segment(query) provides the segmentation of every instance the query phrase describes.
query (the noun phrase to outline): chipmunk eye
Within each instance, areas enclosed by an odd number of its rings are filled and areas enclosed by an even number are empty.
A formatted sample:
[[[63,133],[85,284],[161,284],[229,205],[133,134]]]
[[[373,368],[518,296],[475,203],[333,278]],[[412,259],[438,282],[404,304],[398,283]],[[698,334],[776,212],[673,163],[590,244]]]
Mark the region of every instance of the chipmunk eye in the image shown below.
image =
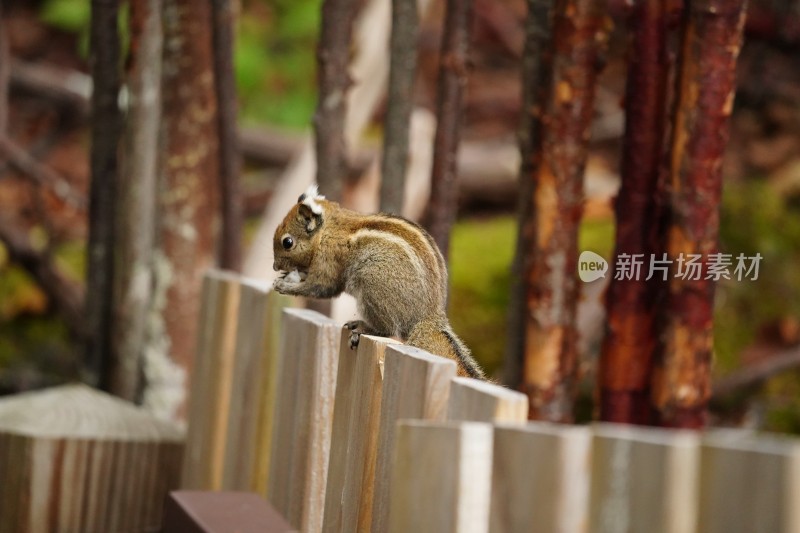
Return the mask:
[[[287,250],[291,249],[294,245],[294,241],[292,237],[291,236],[287,236],[282,239],[282,245],[285,250]]]

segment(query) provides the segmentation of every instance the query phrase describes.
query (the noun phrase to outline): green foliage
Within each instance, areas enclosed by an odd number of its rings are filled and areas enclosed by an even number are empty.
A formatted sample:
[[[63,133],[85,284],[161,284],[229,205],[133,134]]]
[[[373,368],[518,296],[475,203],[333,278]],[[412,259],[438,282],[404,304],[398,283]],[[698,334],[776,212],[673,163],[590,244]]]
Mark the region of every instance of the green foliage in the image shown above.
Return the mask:
[[[720,237],[722,251],[737,256],[740,252],[750,257],[758,253],[762,255],[758,281],[724,281],[718,284],[715,314],[715,353],[719,370],[724,372],[738,366],[738,353],[754,341],[760,325],[787,316],[800,317],[800,270],[796,269],[800,261],[800,249],[796,246],[800,239],[800,214],[763,181],[728,185],[724,192],[721,214]]]
[[[75,34],[78,38],[77,49],[79,54],[83,59],[89,56],[90,40],[91,5],[89,0],[45,0],[39,12],[40,19],[47,24],[64,32]],[[119,7],[118,26],[122,63],[127,55],[130,45],[129,22],[129,3],[121,3]]]
[[[40,11],[40,17],[42,21],[52,26],[67,32],[74,33],[80,33],[88,30],[91,11],[89,0],[45,0]]]
[[[461,221],[454,226],[451,238],[450,281],[451,286],[449,312],[454,330],[465,342],[490,376],[501,366],[505,348],[507,327],[506,320],[511,278],[510,268],[513,258],[516,235],[516,221],[510,217]]]
[[[280,0],[271,2],[252,2],[244,7],[238,31],[235,62],[237,82],[239,87],[241,117],[247,122],[265,122],[287,127],[304,128],[308,126],[316,101],[315,74],[316,70],[315,53],[321,6],[321,0]]]

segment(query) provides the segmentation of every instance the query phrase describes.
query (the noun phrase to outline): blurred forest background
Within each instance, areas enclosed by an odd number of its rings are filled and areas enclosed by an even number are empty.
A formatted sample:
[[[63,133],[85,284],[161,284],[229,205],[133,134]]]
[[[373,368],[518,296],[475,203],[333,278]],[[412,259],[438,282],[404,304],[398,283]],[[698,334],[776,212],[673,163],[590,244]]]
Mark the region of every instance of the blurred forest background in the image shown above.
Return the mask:
[[[80,378],[81,353],[70,336],[69,318],[57,311],[52,292],[78,294],[85,273],[86,206],[89,177],[89,66],[87,62],[90,10],[89,0],[2,0],[1,80],[8,80],[8,106],[0,152],[0,239],[28,242],[31,255],[51,255],[61,277],[47,288],[31,276],[31,263],[0,248],[0,393],[10,393]],[[762,374],[712,403],[717,422],[757,424],[768,429],[800,433],[800,370],[796,370],[800,343],[800,61],[800,2],[793,0],[753,0],[749,5],[730,140],[725,158],[721,229],[722,252],[763,255],[758,281],[723,281],[717,285],[714,350],[716,381],[773,360],[789,370]],[[490,374],[499,375],[505,349],[512,262],[516,240],[516,180],[520,165],[516,137],[521,109],[520,64],[524,40],[524,0],[475,0],[459,168],[460,172],[459,217],[451,239],[451,316],[454,326]],[[301,145],[318,101],[315,53],[322,5],[319,0],[241,0],[236,27],[235,72],[238,91],[241,145],[244,156],[243,183],[246,248],[281,173]],[[585,182],[587,199],[578,250],[593,250],[610,260],[614,246],[613,199],[618,188],[628,34],[624,30],[627,4],[611,1],[610,15],[615,24],[597,93]],[[434,109],[444,1],[435,0],[421,22],[415,106]],[[603,336],[603,283],[583,285],[578,314],[585,401],[590,404],[594,380],[592,372]],[[380,149],[383,106],[379,106],[359,152],[358,170],[364,172]],[[127,46],[128,11],[123,6],[119,25],[123,46]],[[78,308],[72,310],[76,321],[82,320]],[[589,419],[588,407],[580,418]]]

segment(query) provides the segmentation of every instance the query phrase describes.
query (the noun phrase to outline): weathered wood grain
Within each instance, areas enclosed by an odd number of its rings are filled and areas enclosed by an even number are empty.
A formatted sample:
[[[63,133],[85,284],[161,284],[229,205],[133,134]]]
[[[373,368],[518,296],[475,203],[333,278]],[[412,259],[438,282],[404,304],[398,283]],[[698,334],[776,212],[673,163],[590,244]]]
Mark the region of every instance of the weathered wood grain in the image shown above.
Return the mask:
[[[502,424],[495,427],[492,473],[492,490],[490,514],[490,533],[582,533],[586,532],[592,432],[586,427],[538,423],[530,423],[526,425]]]
[[[304,533],[315,533],[321,531],[324,509],[339,348],[340,326],[330,319],[313,311],[298,309],[285,309],[283,315],[282,334],[276,398],[268,492],[268,499],[290,524]]]
[[[797,533],[800,529],[800,439],[786,437],[761,435],[757,437],[749,432],[710,433],[705,437],[701,449],[699,522],[698,531],[705,533],[741,533],[748,532]]]
[[[413,347],[402,345],[391,345],[386,348],[384,367],[384,382],[381,408],[373,500],[371,531],[384,533],[389,528],[389,505],[391,490],[392,462],[394,454],[395,433],[397,421],[401,419],[418,419],[434,421],[443,421],[446,417],[451,381],[456,374],[456,366],[454,361],[433,355]]]
[[[525,394],[494,384],[470,378],[456,377],[451,384],[450,397],[448,409],[448,420],[457,421],[498,422],[518,422],[523,423],[527,420],[529,405],[528,399]]]
[[[272,421],[274,417],[274,391],[277,369],[277,340],[280,324],[280,310],[288,304],[289,299],[271,290],[268,284],[255,280],[243,278],[241,284],[232,375],[232,393],[230,398],[227,431],[222,445],[224,449],[224,462],[222,480],[222,490],[242,490],[266,494],[266,478],[268,471]]]
[[[4,533],[52,531],[78,532],[91,531],[156,531],[160,528],[163,501],[168,491],[178,487],[184,434],[173,424],[161,421],[128,403],[81,385],[70,385],[0,399],[0,530]]]
[[[694,533],[696,524],[698,485],[697,474],[699,467],[699,438],[697,432],[638,427],[610,424],[598,424],[593,427],[592,477],[590,495],[589,531],[599,533]]]
[[[349,330],[342,331],[331,447],[323,529],[324,533],[368,532],[371,522],[374,483],[383,385],[383,370],[386,345],[397,343],[391,339],[362,335],[357,350],[353,352],[349,346]]]
[[[397,425],[388,530],[393,533],[487,533],[488,525],[492,454],[492,427],[488,424],[465,422],[439,423],[415,420],[403,420]]]
[[[203,279],[202,299],[198,330],[197,353],[190,385],[186,450],[183,465],[181,487],[187,489],[219,490],[222,486],[225,442],[230,411],[231,392],[241,283],[238,276],[232,273],[216,270],[209,270]]]

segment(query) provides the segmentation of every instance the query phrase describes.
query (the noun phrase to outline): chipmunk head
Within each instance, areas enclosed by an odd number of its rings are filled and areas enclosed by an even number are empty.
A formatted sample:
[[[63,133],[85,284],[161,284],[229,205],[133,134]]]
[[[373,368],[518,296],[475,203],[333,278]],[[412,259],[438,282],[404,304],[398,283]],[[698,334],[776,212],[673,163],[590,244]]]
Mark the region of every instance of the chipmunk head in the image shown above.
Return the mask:
[[[274,259],[273,269],[277,271],[286,271],[297,270],[303,273],[307,273],[314,255],[319,239],[319,230],[323,224],[325,216],[326,201],[324,196],[318,194],[317,185],[312,185],[298,199],[297,205],[293,206],[276,230],[273,241]]]

